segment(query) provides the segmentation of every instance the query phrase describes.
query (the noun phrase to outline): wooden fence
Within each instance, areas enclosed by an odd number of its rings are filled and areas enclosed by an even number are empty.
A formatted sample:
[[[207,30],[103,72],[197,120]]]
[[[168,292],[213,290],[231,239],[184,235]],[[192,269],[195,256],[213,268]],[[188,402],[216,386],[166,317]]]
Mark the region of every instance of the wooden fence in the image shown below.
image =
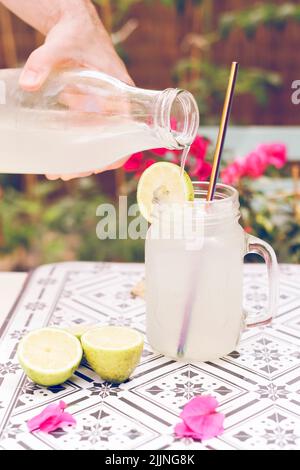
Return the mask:
[[[239,105],[234,107],[234,115],[236,123],[272,125],[300,125],[300,106],[293,105],[291,101],[291,85],[293,81],[300,78],[300,24],[291,22],[280,32],[273,28],[260,27],[254,38],[247,39],[242,31],[235,31],[226,39],[213,48],[211,55],[214,63],[227,65],[234,59],[238,59],[242,66],[262,68],[281,73],[283,80],[283,86],[272,94],[268,106],[262,108],[250,97],[239,98]],[[182,48],[182,41],[188,32],[201,33],[207,26],[198,8],[193,5],[193,0],[184,0],[184,10],[180,13],[173,7],[165,7],[159,2],[141,2],[134,6],[127,16],[138,19],[138,28],[122,46],[128,59],[128,66],[137,84],[144,87],[161,89],[172,86],[172,72],[177,61],[187,53]],[[13,67],[23,62],[32,50],[42,42],[42,37],[21,21],[8,13],[4,7],[0,6],[0,67]],[[209,28],[215,28],[222,13],[253,6],[253,0],[234,0],[206,1],[211,7]],[[108,26],[112,22],[104,8],[101,15]],[[285,0],[271,0],[275,3],[282,4]],[[300,4],[300,0],[293,0],[293,3]],[[197,52],[189,51],[197,56]]]

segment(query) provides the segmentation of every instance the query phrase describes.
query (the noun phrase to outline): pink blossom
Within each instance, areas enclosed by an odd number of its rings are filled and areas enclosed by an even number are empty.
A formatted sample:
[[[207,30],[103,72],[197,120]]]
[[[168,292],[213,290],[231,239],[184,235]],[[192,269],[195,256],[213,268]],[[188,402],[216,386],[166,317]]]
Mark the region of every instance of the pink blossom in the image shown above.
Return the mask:
[[[244,161],[244,175],[250,177],[254,179],[258,178],[263,175],[268,165],[268,161],[266,153],[260,149],[261,150],[257,149],[248,155],[247,155]]]
[[[140,167],[143,160],[143,153],[141,152],[139,152],[132,155],[131,156],[126,162],[124,165],[124,167],[125,171],[129,172],[133,172],[137,171]]]
[[[237,160],[227,166],[221,173],[221,179],[223,183],[231,185],[237,183],[239,180],[244,174],[244,168],[243,161],[241,160]]]
[[[64,411],[67,406],[62,400],[57,404],[53,404],[48,406],[39,414],[27,422],[27,425],[30,432],[40,430],[46,433],[49,433],[59,428],[62,428],[66,426],[71,426],[76,424],[75,418],[70,414]]]
[[[140,174],[147,168],[157,162],[155,161],[157,160],[151,159],[150,158],[146,160],[142,166],[140,173]]]
[[[191,429],[183,422],[176,424],[175,429],[175,431],[176,437],[181,438],[185,438],[183,437],[189,438],[189,437],[195,440],[202,440],[202,438],[197,434],[199,433],[195,432]]]
[[[151,152],[158,156],[165,156],[169,151],[170,153],[170,150],[165,148],[155,148],[157,149],[152,149]]]
[[[210,177],[212,169],[212,165],[209,163],[205,161],[202,161],[201,163],[201,167],[200,165],[197,172],[195,175],[198,179],[200,181],[205,181]]]
[[[196,440],[203,440],[215,437],[221,434],[224,430],[223,425],[224,419],[224,415],[216,411],[216,409],[219,405],[216,399],[211,396],[196,396],[186,404],[180,415],[183,421],[182,423],[178,423],[175,427],[175,433],[177,437],[191,437]]]
[[[144,160],[144,156],[142,152],[134,153],[124,165],[124,168],[126,172],[133,172],[135,173],[135,177],[139,177],[143,172],[143,171],[157,161],[151,158],[145,159]]]
[[[197,135],[191,146],[190,151],[190,153],[196,157],[196,158],[204,160],[203,159],[205,158],[210,142],[210,141],[198,135]]]
[[[281,143],[273,143],[271,144],[263,144],[259,146],[257,150],[260,152],[264,152],[267,158],[268,165],[272,165],[278,169],[282,168],[286,163],[287,161],[287,149],[285,144]]]

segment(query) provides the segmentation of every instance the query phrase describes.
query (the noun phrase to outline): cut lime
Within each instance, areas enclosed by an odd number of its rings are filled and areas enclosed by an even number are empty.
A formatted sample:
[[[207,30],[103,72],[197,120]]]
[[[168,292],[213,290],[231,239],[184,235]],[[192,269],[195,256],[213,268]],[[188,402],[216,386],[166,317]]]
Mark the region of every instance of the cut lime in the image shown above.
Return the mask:
[[[131,374],[138,364],[143,350],[143,336],[135,330],[130,328],[113,326],[105,326],[92,329],[85,333],[81,338],[83,349],[88,362],[95,372],[103,379],[113,383],[121,383],[128,379]]]
[[[20,364],[29,378],[39,385],[50,386],[61,384],[70,378],[79,365],[82,357],[82,348],[79,340],[73,335],[63,330],[52,328],[45,328],[33,331],[26,335],[21,341],[18,348],[18,357]]]
[[[178,165],[168,162],[158,162],[147,168],[142,174],[138,184],[137,193],[137,201],[141,212],[147,221],[152,222],[152,217],[153,203],[156,201],[166,203],[181,203],[194,200],[194,190],[192,182],[189,176],[185,171],[181,175],[181,169]]]
[[[68,327],[64,328],[65,330],[66,331],[77,337],[80,341],[82,335],[91,329],[97,327],[97,324],[83,324],[79,325],[75,325]]]

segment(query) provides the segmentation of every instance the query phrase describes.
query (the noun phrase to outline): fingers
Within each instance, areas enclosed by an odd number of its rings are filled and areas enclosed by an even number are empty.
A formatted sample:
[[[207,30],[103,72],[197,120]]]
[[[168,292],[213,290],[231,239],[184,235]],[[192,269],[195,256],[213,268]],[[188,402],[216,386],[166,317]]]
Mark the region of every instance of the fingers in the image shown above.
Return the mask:
[[[54,49],[46,43],[40,47],[33,52],[29,57],[24,67],[20,77],[19,83],[22,88],[28,91],[35,91],[39,89],[43,84],[55,66],[59,63],[61,59],[58,54],[58,51]]]
[[[93,172],[88,172],[77,174],[66,174],[62,175],[54,174],[51,175],[47,174],[46,177],[49,180],[54,180],[61,179],[64,181],[68,181],[72,179],[83,177],[91,176],[93,174],[97,174],[105,172],[105,171],[114,170],[123,166],[126,161],[127,161],[129,157],[126,157],[119,160],[113,164],[101,170],[96,170]]]
[[[125,157],[110,165],[101,170],[95,170],[94,173],[96,174],[103,173],[103,172],[117,169],[121,167],[125,164],[129,157]]]
[[[64,181],[69,181],[76,178],[83,177],[91,176],[94,173],[92,172],[84,172],[86,173],[75,174],[71,174],[57,175],[59,174],[46,175],[46,178],[49,180],[55,180],[60,179]]]

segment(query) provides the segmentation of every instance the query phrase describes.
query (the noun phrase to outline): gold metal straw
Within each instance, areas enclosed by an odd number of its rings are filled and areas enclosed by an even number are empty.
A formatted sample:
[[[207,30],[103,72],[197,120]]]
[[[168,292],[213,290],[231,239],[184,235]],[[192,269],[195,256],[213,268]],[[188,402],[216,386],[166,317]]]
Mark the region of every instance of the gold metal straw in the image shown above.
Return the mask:
[[[214,197],[219,171],[222,152],[224,144],[231,110],[235,86],[238,70],[239,62],[233,62],[231,68],[230,76],[225,99],[221,121],[219,131],[215,152],[213,160],[213,165],[209,185],[207,196],[207,201],[212,201]]]
[[[229,120],[235,86],[238,70],[238,63],[233,61],[231,68],[230,76],[225,99],[218,137],[213,162],[213,166],[207,196],[207,201],[213,201],[218,176],[222,152],[226,135],[226,132]],[[185,306],[184,317],[181,327],[179,340],[177,348],[177,356],[182,357],[184,356],[186,341],[189,329],[192,311],[194,306],[195,286],[192,284],[191,292],[189,293],[187,305]]]

